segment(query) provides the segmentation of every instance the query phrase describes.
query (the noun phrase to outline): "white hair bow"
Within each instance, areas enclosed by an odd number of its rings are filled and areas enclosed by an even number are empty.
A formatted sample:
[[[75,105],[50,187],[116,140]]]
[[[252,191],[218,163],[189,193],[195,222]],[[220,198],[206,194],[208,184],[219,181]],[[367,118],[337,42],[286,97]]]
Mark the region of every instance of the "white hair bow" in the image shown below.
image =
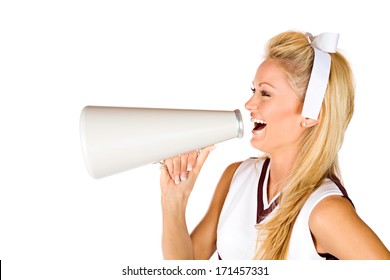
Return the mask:
[[[331,58],[329,53],[336,53],[339,35],[338,33],[323,33],[317,36],[313,36],[309,33],[305,33],[314,51],[314,57],[313,66],[308,86],[306,93],[302,112],[302,116],[305,117],[317,120],[319,115],[329,78],[331,62]]]

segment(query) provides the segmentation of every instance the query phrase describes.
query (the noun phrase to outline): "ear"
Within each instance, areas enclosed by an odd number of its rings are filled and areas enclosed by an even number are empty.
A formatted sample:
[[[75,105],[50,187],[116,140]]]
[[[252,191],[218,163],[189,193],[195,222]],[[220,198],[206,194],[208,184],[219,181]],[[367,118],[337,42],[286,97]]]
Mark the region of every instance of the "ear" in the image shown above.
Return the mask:
[[[301,122],[301,127],[306,128],[312,127],[318,124],[319,121],[314,119],[308,118],[303,118]]]

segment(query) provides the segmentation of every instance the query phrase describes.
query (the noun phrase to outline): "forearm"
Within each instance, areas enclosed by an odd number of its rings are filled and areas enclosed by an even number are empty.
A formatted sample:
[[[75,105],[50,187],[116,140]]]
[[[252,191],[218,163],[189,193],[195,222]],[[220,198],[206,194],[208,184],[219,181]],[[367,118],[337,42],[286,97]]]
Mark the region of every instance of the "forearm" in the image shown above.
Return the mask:
[[[185,215],[187,202],[201,168],[208,155],[213,148],[211,145],[200,152],[195,151],[169,159],[165,160],[161,170],[160,184],[162,196],[163,230],[162,241],[162,247],[164,259],[194,259],[194,250],[191,238],[187,228]]]
[[[194,259],[194,255],[192,243],[187,227],[186,223],[185,214],[185,209],[182,209],[182,207],[167,207],[163,208],[163,227],[162,244],[162,248],[164,259]]]

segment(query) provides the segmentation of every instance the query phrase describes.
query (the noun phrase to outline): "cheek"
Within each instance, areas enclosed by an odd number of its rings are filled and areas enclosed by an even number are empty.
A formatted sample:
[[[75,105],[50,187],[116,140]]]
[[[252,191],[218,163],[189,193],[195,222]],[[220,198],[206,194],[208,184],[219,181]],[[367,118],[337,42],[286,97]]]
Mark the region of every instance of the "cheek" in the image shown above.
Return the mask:
[[[297,113],[297,110],[288,109],[286,110],[279,110],[277,114],[275,114],[271,124],[274,124],[270,127],[277,137],[281,139],[281,140],[285,139],[287,140],[294,139],[300,136],[301,131],[300,126],[301,115]]]

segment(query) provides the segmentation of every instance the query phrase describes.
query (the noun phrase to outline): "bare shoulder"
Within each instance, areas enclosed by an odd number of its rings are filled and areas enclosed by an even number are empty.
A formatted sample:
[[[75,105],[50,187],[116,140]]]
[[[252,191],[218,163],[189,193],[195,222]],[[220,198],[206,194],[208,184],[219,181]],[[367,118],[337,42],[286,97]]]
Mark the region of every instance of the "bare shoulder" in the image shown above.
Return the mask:
[[[390,253],[372,229],[360,218],[349,200],[342,196],[336,195],[332,195],[323,199],[316,205],[311,213],[309,220],[309,226],[312,233],[315,246],[319,253],[329,253],[340,259],[390,259]]]
[[[226,168],[221,176],[214,192],[208,212],[205,216],[209,216],[212,215],[214,219],[218,218],[223,206],[226,197],[228,192],[229,192],[231,182],[235,172],[242,162],[236,162],[231,164]]]
[[[360,219],[357,214],[351,203],[345,198],[339,195],[332,195],[322,199],[319,203],[315,206],[310,215],[309,222],[310,230],[318,242],[325,233],[332,232],[341,231],[343,226],[342,224],[348,221],[353,221],[353,225]]]
[[[330,196],[323,198],[314,208],[309,219],[315,221],[337,214],[332,220],[337,219],[344,215],[348,216],[352,215],[353,216],[357,215],[355,210],[350,201],[344,197],[340,195],[330,195]]]
[[[228,165],[224,172],[222,176],[223,177],[228,177],[225,179],[229,179],[231,182],[231,180],[237,169],[242,163],[242,161],[238,162],[231,163],[229,166]]]
[[[229,164],[225,170],[225,172],[233,173],[232,174],[232,175],[234,174],[236,170],[242,163],[242,161],[237,162],[231,163],[230,166]]]
[[[234,175],[237,169],[241,164],[243,162],[234,162],[227,167],[223,173],[217,185],[217,187],[215,193],[214,199],[217,199],[220,203],[224,201],[228,191],[229,191],[230,185]]]

